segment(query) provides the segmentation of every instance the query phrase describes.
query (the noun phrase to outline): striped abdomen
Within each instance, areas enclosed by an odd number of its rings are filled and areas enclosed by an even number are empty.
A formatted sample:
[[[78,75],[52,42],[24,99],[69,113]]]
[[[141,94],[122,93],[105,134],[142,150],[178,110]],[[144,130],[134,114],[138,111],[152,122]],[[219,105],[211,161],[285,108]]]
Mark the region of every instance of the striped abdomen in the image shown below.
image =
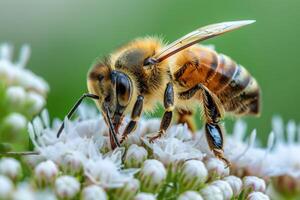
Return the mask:
[[[173,77],[178,84],[187,89],[191,88],[197,84],[201,83],[205,86],[218,97],[223,105],[226,112],[230,112],[237,115],[240,114],[259,114],[260,110],[259,108],[260,100],[260,90],[256,81],[245,68],[237,64],[230,58],[222,54],[218,54],[212,49],[199,45],[195,45],[180,53],[177,57],[175,63],[175,70],[173,70]]]

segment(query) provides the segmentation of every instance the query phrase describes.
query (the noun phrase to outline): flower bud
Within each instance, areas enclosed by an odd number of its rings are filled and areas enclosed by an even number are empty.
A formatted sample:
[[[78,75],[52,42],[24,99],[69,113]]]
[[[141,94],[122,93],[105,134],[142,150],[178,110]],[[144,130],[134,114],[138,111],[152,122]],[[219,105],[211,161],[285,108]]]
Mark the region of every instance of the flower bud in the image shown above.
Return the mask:
[[[217,187],[222,191],[224,200],[230,200],[233,196],[233,192],[230,186],[226,181],[221,180],[217,180],[213,182],[212,181],[212,185],[216,186]]]
[[[80,154],[79,156],[76,152],[72,152],[67,154],[66,154],[61,161],[61,165],[62,169],[70,174],[74,174],[73,175],[78,173],[83,169],[82,160],[80,158]]]
[[[65,175],[65,176],[58,177],[55,182],[55,190],[58,197],[62,199],[70,199],[74,198],[79,191],[80,189],[80,183],[74,177]]]
[[[245,176],[243,179],[243,185],[245,186],[242,188],[248,192],[256,191],[259,192],[264,192],[266,189],[266,185],[264,180],[255,176]]]
[[[8,178],[6,176],[0,175],[0,199],[8,199],[9,195],[12,193],[13,189],[13,185],[12,181]]]
[[[165,179],[166,179],[167,173],[165,168],[161,162],[156,160],[150,159],[152,160],[146,160],[142,166],[140,173],[141,187],[141,191],[147,192],[151,192],[153,193],[157,192],[164,183]]]
[[[203,200],[202,196],[198,193],[194,191],[187,191],[183,193],[178,197],[178,200]]]
[[[46,102],[45,101],[44,97],[39,94],[38,94],[34,92],[29,92],[27,96],[27,101],[30,105],[28,112],[33,115],[40,112],[44,106]]]
[[[136,195],[134,199],[135,200],[156,200],[156,198],[153,194],[147,193],[140,193]]]
[[[208,200],[223,200],[224,198],[223,199],[223,194],[222,192],[217,186],[213,185],[209,185],[200,190],[200,193],[203,198],[203,199]]]
[[[139,180],[135,179],[132,179],[123,186],[124,187],[118,188],[113,192],[113,196],[117,198],[114,199],[131,200],[132,200],[137,193],[140,187],[140,183]]]
[[[22,114],[18,113],[11,113],[4,119],[4,123],[6,127],[7,126],[11,132],[15,133],[19,133],[18,132],[26,129],[27,125],[27,119]]]
[[[143,162],[147,159],[148,154],[145,148],[135,145],[137,144],[132,144],[128,149],[126,155],[125,161],[125,165],[130,168],[130,167],[135,168],[137,168],[141,166]]]
[[[189,160],[184,163],[182,167],[181,172],[179,176],[179,180],[181,191],[192,190],[196,190],[204,184],[207,179],[208,175],[208,172],[205,166],[202,161],[196,160]]]
[[[205,164],[208,171],[209,176],[210,174],[210,179],[214,180],[217,179],[224,177],[229,175],[229,168],[227,167],[226,166],[224,162],[216,158],[208,158],[210,159],[206,160]]]
[[[240,192],[241,194],[242,186],[242,180],[239,178],[235,176],[228,176],[223,179],[223,180],[227,182],[230,185],[233,192],[233,196],[235,197],[239,196]]]
[[[2,158],[0,161],[0,174],[1,174],[5,175],[9,177],[13,180],[16,180],[21,174],[21,167],[20,162],[13,158]]]
[[[82,190],[81,199],[84,200],[107,200],[107,196],[104,190],[100,187],[96,185],[91,185],[86,187]]]
[[[58,173],[58,169],[54,162],[50,160],[39,163],[35,168],[35,177],[37,181],[40,186],[43,185],[52,184],[54,181]]]
[[[13,191],[11,198],[11,200],[34,200],[36,199],[35,196],[33,189],[26,183],[21,183],[15,191]]]
[[[247,200],[270,200],[270,198],[266,195],[260,192],[252,192],[247,196]]]
[[[19,106],[23,105],[26,99],[26,94],[25,89],[19,86],[12,86],[8,88],[6,92],[6,97],[10,104],[11,105],[15,106]]]

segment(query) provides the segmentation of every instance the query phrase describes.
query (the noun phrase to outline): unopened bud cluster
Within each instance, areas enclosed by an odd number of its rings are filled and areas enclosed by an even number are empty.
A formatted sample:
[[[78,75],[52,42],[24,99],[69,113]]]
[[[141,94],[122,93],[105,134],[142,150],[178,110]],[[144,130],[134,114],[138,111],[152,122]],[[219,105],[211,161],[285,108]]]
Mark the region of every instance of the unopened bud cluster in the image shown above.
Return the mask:
[[[23,46],[20,53],[19,60],[12,62],[12,47],[7,44],[2,44],[0,47],[0,109],[1,115],[0,122],[1,126],[0,131],[1,139],[0,144],[3,148],[3,143],[7,143],[13,141],[13,139],[17,138],[21,139],[25,137],[26,130],[28,121],[30,121],[34,115],[38,114],[46,104],[46,100],[45,99],[49,90],[48,84],[41,78],[34,74],[29,70],[24,68],[30,55],[30,49],[28,45]],[[9,149],[1,148],[4,151]],[[11,148],[7,144],[6,147]]]

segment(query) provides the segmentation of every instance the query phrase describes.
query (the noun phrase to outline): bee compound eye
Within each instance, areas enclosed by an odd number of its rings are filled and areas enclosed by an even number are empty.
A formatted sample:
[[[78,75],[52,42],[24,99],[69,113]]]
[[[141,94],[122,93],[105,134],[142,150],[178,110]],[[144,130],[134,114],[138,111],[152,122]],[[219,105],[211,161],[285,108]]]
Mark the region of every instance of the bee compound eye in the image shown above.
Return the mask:
[[[123,74],[120,74],[117,79],[116,87],[116,91],[119,104],[123,106],[127,105],[131,97],[132,91],[131,83],[129,79],[130,78]]]

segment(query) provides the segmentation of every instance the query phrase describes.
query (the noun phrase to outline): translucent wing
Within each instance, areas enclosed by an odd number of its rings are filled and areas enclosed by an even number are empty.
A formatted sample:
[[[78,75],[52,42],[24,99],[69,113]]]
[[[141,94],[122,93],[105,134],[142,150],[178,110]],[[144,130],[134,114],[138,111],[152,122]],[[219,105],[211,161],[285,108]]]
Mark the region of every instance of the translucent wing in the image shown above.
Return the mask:
[[[204,40],[217,36],[222,34],[239,28],[253,23],[256,21],[254,20],[243,20],[241,21],[235,21],[219,23],[210,25],[203,27],[200,28],[184,36],[179,39],[168,45],[159,52],[152,57],[158,62],[160,62],[180,51],[192,45]]]

